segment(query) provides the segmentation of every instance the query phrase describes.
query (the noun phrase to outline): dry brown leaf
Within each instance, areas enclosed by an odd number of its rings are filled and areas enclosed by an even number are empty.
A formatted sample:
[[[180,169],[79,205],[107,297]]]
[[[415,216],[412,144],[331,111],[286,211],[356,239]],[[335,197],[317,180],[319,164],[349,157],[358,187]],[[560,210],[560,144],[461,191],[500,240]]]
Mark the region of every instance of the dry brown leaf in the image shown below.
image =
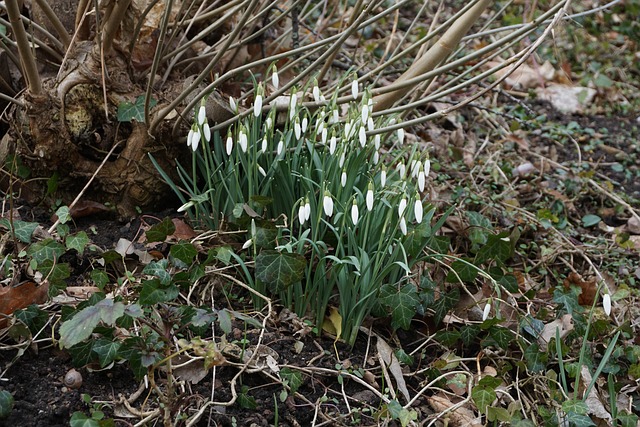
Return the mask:
[[[572,114],[581,112],[587,106],[592,102],[597,92],[596,90],[588,87],[573,86],[554,84],[547,87],[535,89],[538,99],[546,100],[550,102],[556,110],[566,114]]]
[[[398,389],[402,394],[408,403],[411,399],[411,398],[405,382],[401,366],[391,347],[381,337],[376,335],[377,339],[377,343],[376,347],[379,354],[385,366],[386,365],[393,376],[395,378]]]
[[[613,420],[611,415],[605,408],[595,386],[591,388],[591,389],[585,400],[588,407],[588,413],[604,421],[609,426],[611,426]],[[581,371],[582,382],[586,388],[591,383],[592,377],[587,366],[583,365]]]
[[[546,352],[548,344],[552,338],[556,338],[556,330],[558,330],[558,334],[561,341],[574,327],[571,314],[565,314],[560,318],[546,324],[543,329],[538,338],[538,343],[542,352]]]
[[[597,290],[597,286],[595,277],[587,281],[583,280],[582,276],[574,272],[571,272],[568,277],[564,280],[563,285],[567,291],[571,286],[578,286],[582,291],[578,297],[578,301],[580,305],[587,306],[591,306],[593,305]]]
[[[13,314],[16,310],[25,308],[32,304],[42,304],[47,300],[48,294],[48,281],[38,286],[35,282],[27,282],[14,286],[0,287],[0,328],[5,327],[7,322],[7,316]]]
[[[518,89],[526,89],[538,87],[552,80],[555,76],[555,70],[549,61],[536,68],[533,68],[526,64],[522,64],[517,68],[506,78],[504,82],[507,87]],[[511,67],[506,67],[496,72],[496,76],[500,78],[510,71]],[[489,61],[485,67],[490,68],[498,65],[502,62],[496,61]]]
[[[175,230],[173,234],[169,237],[175,238],[177,240],[190,240],[198,235],[193,229],[180,218],[172,218],[172,222],[175,226]]]
[[[448,420],[448,425],[451,427],[478,427],[482,426],[481,419],[475,416],[475,414],[472,410],[465,407],[459,407],[446,414],[443,418]],[[450,409],[455,404],[445,396],[439,395],[428,396],[426,400],[436,413],[441,413]]]

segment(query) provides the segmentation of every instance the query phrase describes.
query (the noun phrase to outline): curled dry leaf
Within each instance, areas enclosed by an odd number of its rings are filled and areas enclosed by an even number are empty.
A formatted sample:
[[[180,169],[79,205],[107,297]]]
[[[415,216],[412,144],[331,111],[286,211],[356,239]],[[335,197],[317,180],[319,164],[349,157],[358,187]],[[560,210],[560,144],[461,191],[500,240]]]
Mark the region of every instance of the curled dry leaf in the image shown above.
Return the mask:
[[[597,286],[595,277],[586,281],[582,277],[582,276],[574,272],[571,272],[568,277],[564,280],[563,285],[566,290],[570,289],[571,286],[577,286],[581,289],[581,293],[578,297],[578,301],[580,305],[587,306],[593,305],[597,289]]]
[[[439,395],[428,396],[427,399],[429,404],[435,412],[439,414],[444,412],[449,411],[443,418],[448,419],[448,425],[451,427],[479,427],[483,425],[481,421],[474,413],[471,409],[461,406],[449,412],[450,408],[454,406],[454,402],[453,402],[445,396]]]
[[[49,287],[46,281],[39,286],[33,282],[26,282],[16,286],[12,286],[0,287],[0,328],[5,327],[7,322],[6,316],[10,315],[19,309],[25,308],[32,304],[42,304],[47,300]]]
[[[546,352],[549,343],[551,339],[556,337],[556,331],[557,329],[561,341],[574,327],[571,314],[565,314],[560,318],[546,324],[538,337],[538,343],[542,351]]]

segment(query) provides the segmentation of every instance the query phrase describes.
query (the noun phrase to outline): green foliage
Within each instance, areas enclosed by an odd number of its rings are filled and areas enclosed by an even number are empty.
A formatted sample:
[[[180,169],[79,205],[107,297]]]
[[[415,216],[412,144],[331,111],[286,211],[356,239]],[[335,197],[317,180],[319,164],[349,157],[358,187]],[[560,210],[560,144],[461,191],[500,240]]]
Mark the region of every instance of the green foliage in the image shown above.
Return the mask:
[[[8,218],[0,218],[0,226],[5,228],[10,231],[13,230],[17,239],[24,243],[28,244],[31,243],[31,237],[33,233],[38,226],[38,223],[32,222],[27,222],[19,220],[14,220],[12,224]]]
[[[294,283],[299,282],[304,276],[305,270],[307,263],[306,258],[300,254],[294,253],[280,252],[273,250],[262,251],[255,259],[256,278],[266,284],[272,292],[276,293],[284,290]]]
[[[120,302],[116,302],[112,299],[104,299],[95,305],[86,308],[80,311],[71,319],[63,323],[59,330],[60,336],[59,344],[63,348],[69,348],[85,340],[90,336],[94,329],[101,321],[108,326],[114,326],[117,319],[124,315],[125,309],[125,305]]]
[[[130,122],[134,120],[139,123],[144,123],[144,111],[145,97],[141,95],[136,98],[134,103],[127,101],[123,101],[118,105],[117,118],[118,122]],[[157,100],[152,98],[149,103],[149,107],[152,108],[157,104]]]
[[[14,405],[14,400],[13,395],[9,392],[5,390],[0,390],[0,419],[6,418],[10,415]]]
[[[382,412],[383,416],[388,416],[392,419],[399,421],[402,426],[404,427],[408,426],[411,421],[416,421],[418,417],[418,413],[414,410],[410,410],[405,408],[396,400],[392,400],[386,405],[385,405]]]

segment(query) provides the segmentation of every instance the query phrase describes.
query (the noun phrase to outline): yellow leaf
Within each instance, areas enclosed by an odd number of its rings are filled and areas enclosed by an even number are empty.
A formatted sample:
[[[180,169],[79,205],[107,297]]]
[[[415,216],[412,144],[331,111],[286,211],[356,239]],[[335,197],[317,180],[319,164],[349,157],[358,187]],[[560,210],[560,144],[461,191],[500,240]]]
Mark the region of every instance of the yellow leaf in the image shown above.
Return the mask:
[[[336,336],[336,341],[340,338],[341,334],[342,326],[342,318],[337,308],[331,306],[330,311],[330,315],[324,319],[323,325],[322,327],[324,331],[328,333]]]

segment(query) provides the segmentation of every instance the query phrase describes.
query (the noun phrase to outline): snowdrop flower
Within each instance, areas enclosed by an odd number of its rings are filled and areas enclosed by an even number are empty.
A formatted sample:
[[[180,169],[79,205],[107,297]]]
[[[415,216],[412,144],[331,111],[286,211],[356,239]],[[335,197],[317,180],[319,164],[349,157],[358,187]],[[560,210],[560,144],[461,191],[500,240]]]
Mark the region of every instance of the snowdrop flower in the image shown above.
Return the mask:
[[[404,217],[403,216],[400,220],[399,226],[402,233],[402,234],[406,236],[407,234],[407,227],[406,222]]]
[[[271,116],[268,116],[265,123],[265,128],[266,130],[270,130],[272,126],[273,122]]]
[[[404,163],[402,162],[396,166],[397,171],[398,170],[399,178],[404,179],[406,176],[406,167]]]
[[[366,206],[368,211],[372,211],[373,207],[374,198],[373,189],[374,191],[373,183],[369,182],[365,200],[366,202]]]
[[[326,128],[323,128],[321,134],[321,141],[323,145],[325,145],[327,140],[328,132]],[[334,148],[335,150],[335,147]]]
[[[346,186],[347,180],[347,175],[345,170],[343,168],[341,175],[341,186],[344,188]]]
[[[367,123],[367,127],[369,131],[373,131],[375,127],[374,122],[372,117],[369,117]]]
[[[233,140],[230,132],[229,131],[228,136],[226,142],[226,151],[227,155],[231,155],[233,147]]]
[[[267,149],[267,145],[268,145],[266,137],[264,137],[261,144],[261,149],[262,153],[265,153]]]
[[[333,200],[331,195],[329,191],[325,189],[323,200],[323,208],[324,212],[327,217],[331,217],[333,213]]]
[[[404,195],[400,202],[398,208],[398,215],[399,217],[403,217],[404,212],[407,206],[407,200],[405,196]]]
[[[277,155],[279,156],[282,152],[284,148],[284,141],[281,139],[278,144],[277,149]]]
[[[242,248],[243,250],[248,248],[252,245],[253,241],[253,239],[251,239],[247,240],[243,245]]]
[[[364,148],[366,144],[366,131],[363,125],[359,129],[358,135],[360,144],[362,148]]]
[[[488,301],[485,306],[483,312],[482,320],[484,321],[488,319],[491,309],[491,301]]]
[[[320,95],[321,97],[319,86],[318,88],[317,81],[314,81],[315,84],[314,85],[312,91],[313,98],[315,103],[319,103],[321,100]]]
[[[376,150],[379,150],[380,148],[381,142],[381,138],[380,134],[376,134],[374,137],[374,145]]]
[[[381,171],[380,179],[381,183],[381,187],[385,187],[386,183],[386,181],[387,173],[386,168],[383,164]]]
[[[424,191],[425,186],[425,182],[426,176],[424,170],[424,169],[421,165],[418,175],[418,185],[420,192]]]
[[[261,167],[263,166],[258,165],[258,170],[260,174],[264,177],[266,177],[266,171]]]
[[[311,208],[310,203],[308,198],[309,197],[305,198],[305,203],[304,207],[305,211],[305,216],[306,220],[309,220],[311,215]]]
[[[397,135],[399,144],[402,145],[404,142],[405,133],[403,128],[401,128],[397,130]]]
[[[259,117],[261,113],[262,105],[262,96],[259,92],[255,99],[254,104],[254,115],[255,117]]]
[[[306,219],[306,212],[305,205],[302,198],[301,200],[300,198],[300,205],[298,209],[298,219],[301,225],[302,225],[305,223]]]
[[[325,130],[323,118],[321,117],[319,117],[316,123],[316,135],[318,135],[322,133]]]
[[[361,120],[363,124],[367,122],[369,117],[369,108],[367,104],[366,104],[362,106],[361,116]]]
[[[301,135],[301,127],[300,122],[298,118],[297,117],[294,123],[294,131],[296,138],[296,139],[300,139]]]
[[[295,90],[293,90],[290,97],[290,102],[289,109],[290,107],[289,119],[292,121],[296,113],[297,97]]]
[[[301,129],[303,133],[306,133],[306,131],[308,127],[308,120],[306,116],[305,116],[302,121],[301,125]]]
[[[430,161],[429,159],[425,159],[423,166],[424,168],[424,174],[426,178],[429,175],[430,171],[430,165],[431,167]]]
[[[197,129],[195,130],[194,131],[191,140],[191,147],[194,152],[196,151],[199,145],[201,139],[201,135],[199,130]]]
[[[357,80],[354,80],[351,84],[351,89],[352,97],[355,99],[357,99],[358,95],[358,91],[359,89]]]
[[[603,308],[604,310],[606,315],[609,316],[611,313],[611,298],[609,293],[605,293],[603,296],[603,302],[602,300]]]
[[[275,65],[274,65],[272,75],[271,77],[272,83],[276,91],[279,87],[279,77],[277,69]]]
[[[379,152],[377,151],[375,151],[373,155],[373,161],[374,165],[377,165],[379,162]]]
[[[230,107],[233,112],[237,112],[238,108],[234,98],[231,96],[230,95],[229,100]]]
[[[344,165],[346,157],[345,156],[345,152],[343,151],[339,160],[339,166],[341,169]]]
[[[203,102],[202,102],[198,112],[198,123],[201,127],[203,125],[206,119],[206,108],[204,104],[204,99]]]
[[[422,202],[418,193],[416,193],[416,199],[414,205],[414,215],[417,222],[418,223],[422,223],[423,217],[423,207]]]
[[[334,134],[333,133],[331,139],[330,137],[329,152],[332,156],[335,152],[337,144],[337,140]]]
[[[190,147],[191,147],[193,138],[194,132],[193,128],[191,128],[187,136],[187,146]]]
[[[177,212],[181,212],[185,211],[196,204],[192,201],[191,200],[180,206],[177,210]]]
[[[349,121],[350,122],[346,122],[344,127],[345,133],[345,138],[348,140],[351,129],[351,122]]]
[[[351,212],[351,218],[354,225],[356,225],[358,221],[359,217],[359,212],[357,202],[354,198],[352,205]]]
[[[204,137],[207,142],[210,142],[211,138],[211,133],[210,128],[207,122],[206,121],[202,127]]]
[[[339,113],[338,109],[334,109],[332,112],[332,123],[337,123],[339,120]]]
[[[246,134],[242,128],[239,133],[239,144],[243,152],[246,153],[248,146],[248,139]]]
[[[417,177],[421,163],[419,160],[415,160],[415,159],[411,161],[410,167],[411,173],[411,177],[413,178]]]

